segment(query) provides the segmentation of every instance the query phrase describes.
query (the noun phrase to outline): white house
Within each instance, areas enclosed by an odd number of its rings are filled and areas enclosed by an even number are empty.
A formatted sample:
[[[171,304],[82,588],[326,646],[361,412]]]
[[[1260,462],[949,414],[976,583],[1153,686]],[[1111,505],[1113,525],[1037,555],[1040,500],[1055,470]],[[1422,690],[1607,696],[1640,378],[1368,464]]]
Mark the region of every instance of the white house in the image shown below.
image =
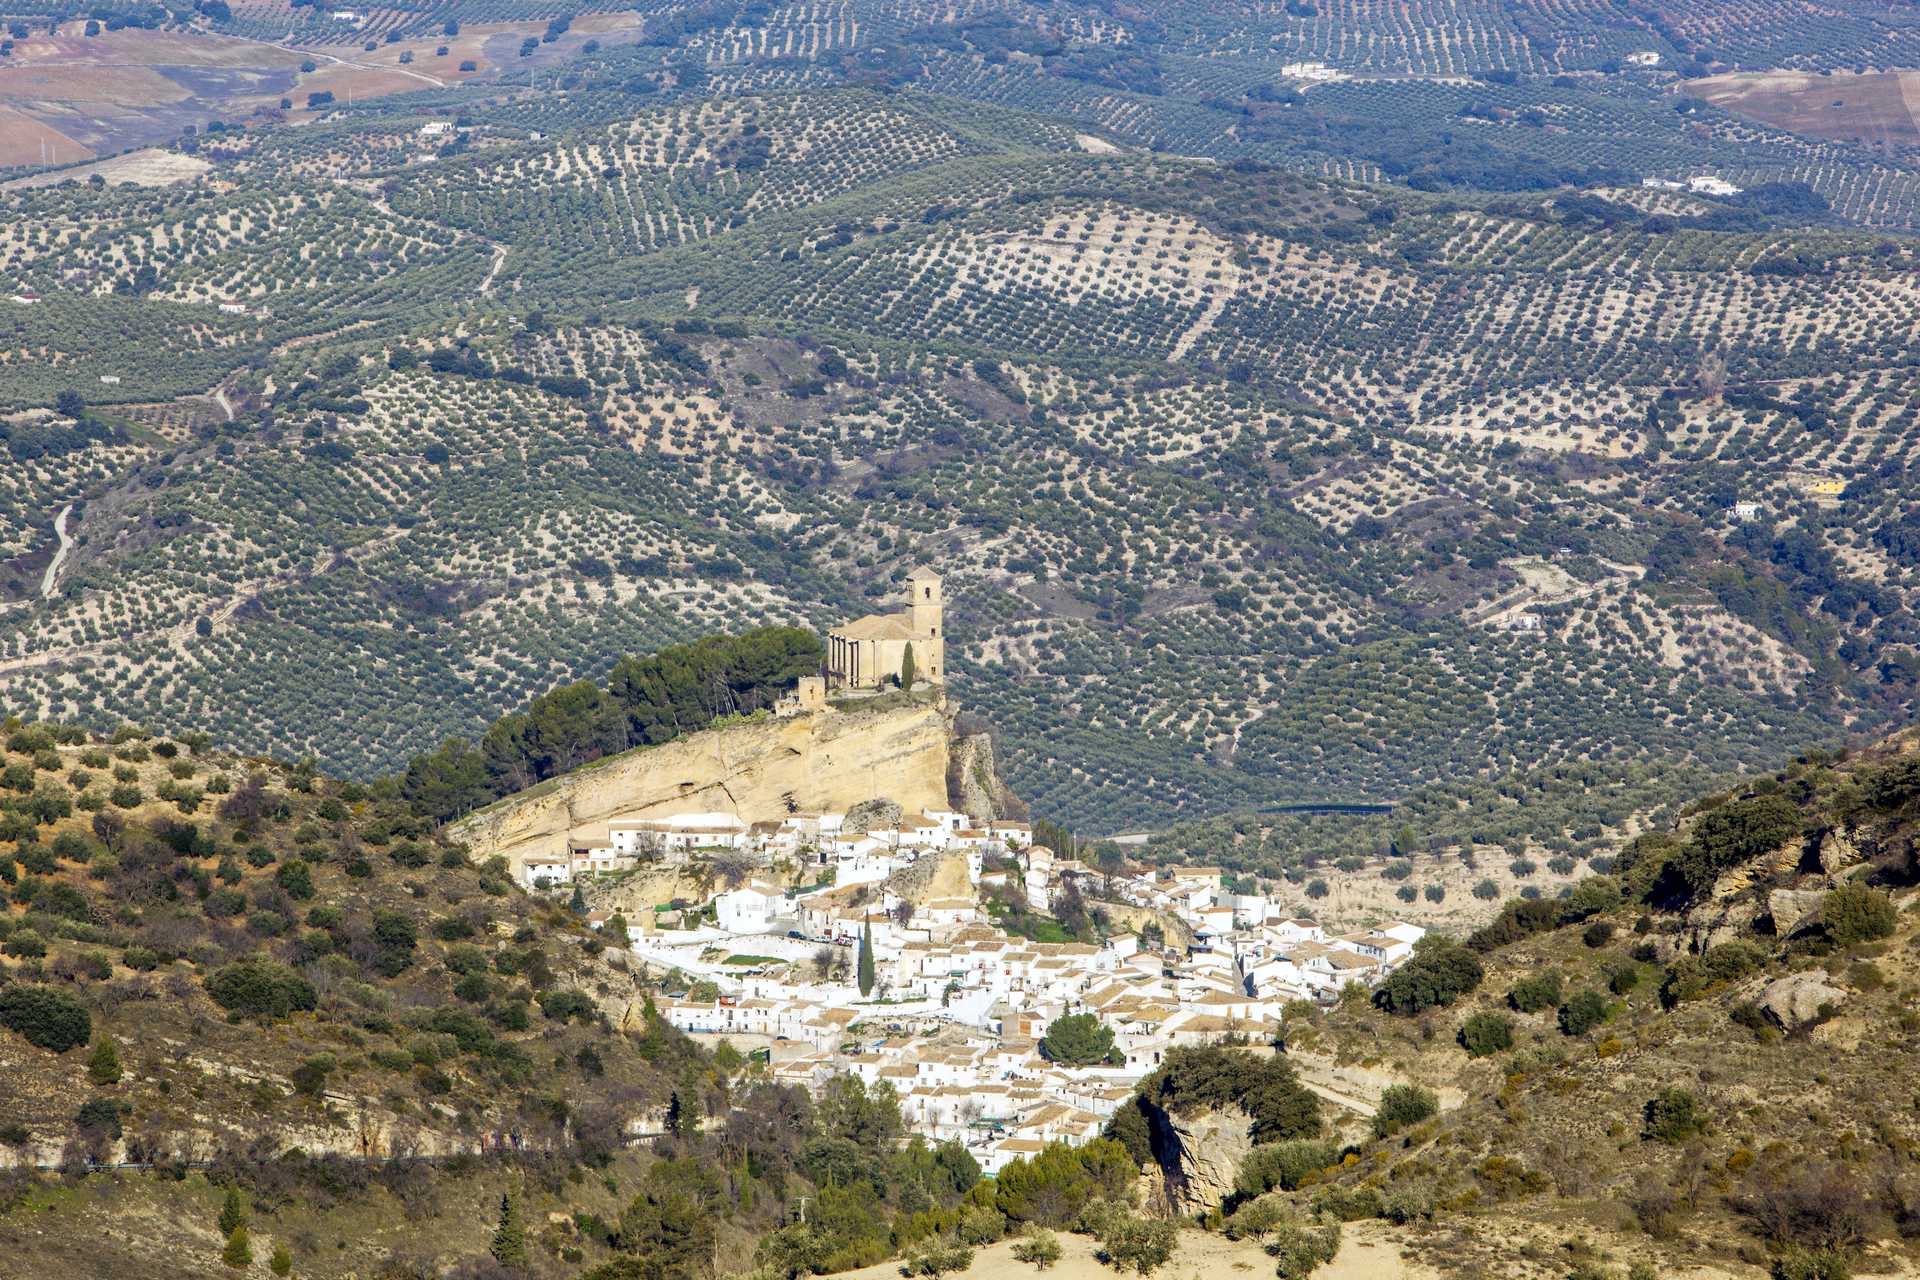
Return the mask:
[[[572,869],[568,858],[555,856],[537,855],[527,857],[522,864],[522,876],[525,886],[530,889],[541,889],[572,883]]]
[[[732,934],[760,934],[769,930],[784,896],[775,888],[756,882],[721,894],[714,899],[717,925]]]

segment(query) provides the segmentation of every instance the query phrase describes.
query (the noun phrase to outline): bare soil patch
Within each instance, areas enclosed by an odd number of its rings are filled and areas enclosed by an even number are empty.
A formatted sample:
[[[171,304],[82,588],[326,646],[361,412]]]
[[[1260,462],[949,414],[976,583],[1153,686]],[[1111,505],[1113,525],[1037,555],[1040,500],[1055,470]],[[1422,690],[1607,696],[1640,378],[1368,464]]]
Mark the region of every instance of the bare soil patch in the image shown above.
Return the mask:
[[[11,106],[0,106],[0,166],[40,164],[56,157],[59,161],[90,159],[95,153],[83,144],[48,124]]]
[[[211,163],[199,157],[157,148],[150,148],[71,168],[28,176],[4,184],[7,189],[48,185],[71,179],[84,182],[97,172],[108,184],[154,187],[172,185],[192,180],[211,169]],[[0,119],[0,140],[11,141],[11,124]],[[0,107],[0,114],[20,115]]]
[[[1691,82],[1688,91],[1734,113],[1787,130],[1816,137],[1890,146],[1920,144],[1920,120],[1916,120],[1915,107],[1920,101],[1920,72],[1908,71],[1821,75],[1781,71],[1719,75]]]

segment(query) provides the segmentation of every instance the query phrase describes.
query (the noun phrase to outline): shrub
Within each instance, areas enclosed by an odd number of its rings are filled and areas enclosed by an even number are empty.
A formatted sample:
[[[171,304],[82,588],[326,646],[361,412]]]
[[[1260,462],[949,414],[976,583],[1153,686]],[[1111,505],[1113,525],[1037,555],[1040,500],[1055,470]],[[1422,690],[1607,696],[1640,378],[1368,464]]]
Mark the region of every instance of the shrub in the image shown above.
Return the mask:
[[[1118,1270],[1148,1275],[1172,1258],[1177,1239],[1177,1225],[1170,1220],[1146,1218],[1115,1206],[1101,1221],[1097,1234],[1102,1258]]]
[[[280,866],[275,873],[275,878],[280,887],[291,898],[297,901],[306,901],[313,898],[315,891],[309,866],[304,860],[294,859]]]
[[[1006,1221],[1004,1216],[994,1209],[982,1206],[969,1206],[962,1211],[954,1233],[963,1245],[980,1246],[995,1243],[1004,1237],[1006,1230]]]
[[[937,1277],[953,1272],[965,1270],[973,1261],[973,1249],[953,1239],[936,1237],[918,1244],[910,1251],[901,1267],[903,1275]]]
[[[1476,988],[1485,974],[1479,960],[1467,947],[1443,941],[1421,947],[1375,991],[1374,1000],[1379,1007],[1393,1014],[1409,1016],[1434,1007],[1444,1007]]]
[[[0,1024],[20,1035],[31,1044],[55,1053],[62,1053],[89,1042],[92,1036],[92,1018],[86,1007],[68,993],[37,984],[15,983],[0,989]]]
[[[1613,940],[1616,927],[1609,921],[1594,921],[1588,925],[1582,934],[1583,943],[1589,948],[1596,949],[1604,947]]]
[[[1862,885],[1847,885],[1829,892],[1823,900],[1821,910],[1822,927],[1833,941],[1842,946],[1885,938],[1893,934],[1899,915],[1889,896]]]
[[[1236,1176],[1235,1193],[1250,1199],[1274,1190],[1296,1190],[1307,1177],[1335,1164],[1339,1158],[1337,1144],[1322,1141],[1295,1139],[1256,1146],[1243,1160]]]
[[[311,1011],[317,1006],[317,994],[312,985],[291,968],[273,961],[249,958],[231,964],[215,973],[206,982],[207,993],[223,1008],[239,1014],[262,1017],[285,1017],[296,1011]]]
[[[1284,1196],[1265,1195],[1240,1203],[1223,1222],[1223,1232],[1231,1240],[1259,1239],[1283,1224],[1293,1220],[1293,1210]]]
[[[1705,1118],[1694,1095],[1683,1087],[1669,1086],[1661,1090],[1646,1104],[1644,1136],[1662,1142],[1678,1144],[1705,1130]]]
[[[1429,1090],[1413,1085],[1394,1085],[1383,1091],[1371,1126],[1375,1138],[1384,1138],[1412,1125],[1419,1124],[1438,1113],[1437,1097]]]
[[[1559,1005],[1562,998],[1562,988],[1559,974],[1551,969],[1524,978],[1514,984],[1508,995],[1508,1001],[1515,1010],[1524,1013],[1533,1013]]]
[[[1030,1264],[1043,1271],[1049,1268],[1058,1261],[1061,1255],[1061,1249],[1057,1236],[1043,1228],[1031,1228],[1012,1249],[1012,1256],[1018,1261]]]
[[[1311,1226],[1296,1221],[1279,1225],[1273,1231],[1265,1249],[1276,1259],[1276,1276],[1281,1280],[1301,1280],[1323,1264],[1330,1262],[1337,1256],[1341,1239],[1341,1232],[1337,1221]]]
[[[1770,1272],[1771,1280],[1852,1280],[1851,1255],[1838,1249],[1813,1249],[1790,1248],[1781,1254],[1774,1262]]]
[[[1489,1011],[1474,1014],[1463,1023],[1458,1038],[1463,1048],[1473,1057],[1485,1057],[1511,1048],[1513,1043],[1512,1021],[1501,1014]]]
[[[1583,991],[1573,996],[1559,1009],[1558,1026],[1564,1035],[1580,1036],[1605,1022],[1609,1015],[1609,1007],[1605,998],[1596,991]]]

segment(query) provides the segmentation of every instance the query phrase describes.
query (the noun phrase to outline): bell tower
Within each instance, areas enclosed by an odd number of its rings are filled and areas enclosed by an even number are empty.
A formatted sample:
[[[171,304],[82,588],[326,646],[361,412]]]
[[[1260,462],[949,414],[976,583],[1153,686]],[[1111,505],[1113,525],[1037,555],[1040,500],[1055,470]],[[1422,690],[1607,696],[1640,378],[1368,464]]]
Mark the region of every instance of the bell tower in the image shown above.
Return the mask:
[[[942,638],[943,612],[942,578],[931,569],[919,568],[909,575],[908,586],[910,599],[911,625],[916,640],[923,638],[931,640]]]
[[[920,567],[908,576],[909,616],[915,654],[920,672],[930,680],[943,681],[945,668],[944,657],[943,584],[941,576],[929,568]]]

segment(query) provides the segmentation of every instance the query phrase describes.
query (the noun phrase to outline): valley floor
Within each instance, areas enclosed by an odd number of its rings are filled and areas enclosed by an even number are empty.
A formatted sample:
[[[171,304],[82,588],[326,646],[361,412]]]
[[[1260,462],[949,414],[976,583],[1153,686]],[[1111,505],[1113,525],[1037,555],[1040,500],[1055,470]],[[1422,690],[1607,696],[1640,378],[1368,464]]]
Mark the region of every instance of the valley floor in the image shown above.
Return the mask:
[[[1427,1265],[1402,1256],[1407,1234],[1381,1221],[1363,1221],[1345,1226],[1341,1252],[1334,1262],[1315,1271],[1315,1280],[1436,1280],[1442,1273]],[[1195,1229],[1181,1232],[1179,1251],[1168,1265],[1154,1274],[1167,1280],[1222,1280],[1241,1275],[1262,1280],[1272,1275],[1274,1263],[1257,1242],[1237,1241]],[[1114,1280],[1118,1273],[1095,1258],[1096,1243],[1087,1236],[1056,1232],[1063,1253],[1059,1262],[1043,1273],[1012,1258],[1013,1238],[976,1251],[972,1267],[957,1274],[962,1280],[1011,1280],[1015,1277],[1043,1276],[1050,1280]],[[898,1260],[843,1274],[842,1280],[899,1280],[901,1273]]]

